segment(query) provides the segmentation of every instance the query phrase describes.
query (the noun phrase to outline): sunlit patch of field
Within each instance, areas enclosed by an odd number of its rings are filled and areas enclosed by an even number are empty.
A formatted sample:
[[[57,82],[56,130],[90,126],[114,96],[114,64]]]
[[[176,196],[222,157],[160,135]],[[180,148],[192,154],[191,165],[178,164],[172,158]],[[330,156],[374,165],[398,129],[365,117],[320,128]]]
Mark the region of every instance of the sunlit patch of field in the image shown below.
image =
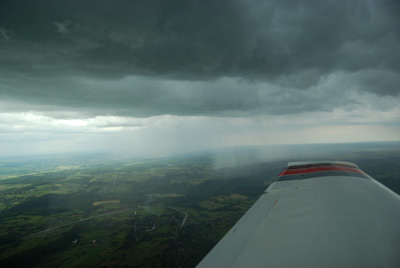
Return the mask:
[[[70,166],[59,166],[56,168],[55,169],[59,171],[62,170],[70,170],[79,168],[81,167],[77,165],[74,165]]]
[[[21,188],[28,187],[32,184],[5,184],[0,186],[0,191],[3,190],[19,189]]]
[[[59,167],[48,170],[44,170],[37,172],[28,172],[23,174],[23,176],[39,176],[47,174],[56,173],[61,171],[74,170],[78,169],[81,167],[79,166],[59,166]],[[10,174],[6,175],[0,175],[0,181],[8,179],[21,177],[21,174]]]
[[[93,202],[93,206],[97,206],[105,204],[119,204],[120,202],[120,200],[106,200],[104,201],[99,201]]]
[[[18,178],[22,176],[18,174],[13,174],[11,175],[6,175],[0,176],[0,181],[3,180],[14,178]],[[39,173],[27,173],[23,174],[23,176],[37,176],[41,174]],[[40,172],[43,173],[45,172]]]
[[[195,180],[188,178],[176,178],[169,181],[169,184],[185,184],[191,186],[196,186],[201,184],[208,180],[207,178],[201,179],[196,178]]]

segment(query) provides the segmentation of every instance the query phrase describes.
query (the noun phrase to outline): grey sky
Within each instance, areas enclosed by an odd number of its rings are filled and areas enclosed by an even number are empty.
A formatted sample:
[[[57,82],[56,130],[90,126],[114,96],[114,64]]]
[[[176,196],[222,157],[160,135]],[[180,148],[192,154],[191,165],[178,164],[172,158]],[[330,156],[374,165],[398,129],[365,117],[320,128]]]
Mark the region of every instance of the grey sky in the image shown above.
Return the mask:
[[[162,152],[187,150],[224,145],[313,142],[338,142],[376,140],[399,140],[400,134],[400,4],[396,1],[270,1],[249,0],[221,1],[208,0],[198,1],[176,0],[162,1],[98,0],[94,1],[60,0],[2,0],[0,6],[0,143],[3,147],[3,154],[56,151],[101,148],[105,150],[135,149],[145,152],[155,141],[168,144]],[[120,146],[113,143],[114,139],[124,140]],[[297,139],[300,132],[304,138]]]

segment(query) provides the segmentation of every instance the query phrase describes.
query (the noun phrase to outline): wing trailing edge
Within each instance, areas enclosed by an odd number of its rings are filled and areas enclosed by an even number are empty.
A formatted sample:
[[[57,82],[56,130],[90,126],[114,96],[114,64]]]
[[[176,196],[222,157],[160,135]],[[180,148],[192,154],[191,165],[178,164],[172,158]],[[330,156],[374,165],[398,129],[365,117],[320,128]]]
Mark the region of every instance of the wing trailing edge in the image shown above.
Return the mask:
[[[312,162],[291,162],[265,191],[257,201],[196,267],[400,267],[400,197],[396,194],[363,172],[353,163],[333,161],[316,161]]]

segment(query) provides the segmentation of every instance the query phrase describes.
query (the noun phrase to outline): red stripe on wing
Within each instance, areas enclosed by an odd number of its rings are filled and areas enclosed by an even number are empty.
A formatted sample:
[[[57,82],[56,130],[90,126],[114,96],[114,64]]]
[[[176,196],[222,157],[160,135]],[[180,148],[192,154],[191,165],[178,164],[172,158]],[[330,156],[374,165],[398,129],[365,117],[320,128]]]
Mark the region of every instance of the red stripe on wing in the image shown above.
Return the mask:
[[[294,169],[290,170],[286,169],[281,172],[279,176],[291,175],[302,174],[312,173],[316,172],[335,171],[349,172],[358,173],[366,175],[364,172],[359,169],[339,166],[324,166],[322,167],[313,167],[298,169]]]

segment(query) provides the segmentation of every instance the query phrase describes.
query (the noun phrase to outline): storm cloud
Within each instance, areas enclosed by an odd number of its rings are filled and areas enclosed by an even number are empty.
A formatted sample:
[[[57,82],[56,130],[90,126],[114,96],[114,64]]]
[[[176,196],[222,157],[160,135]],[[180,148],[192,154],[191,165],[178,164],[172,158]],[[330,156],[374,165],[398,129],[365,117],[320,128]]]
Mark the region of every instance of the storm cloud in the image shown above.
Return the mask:
[[[339,71],[351,73],[367,70],[374,78],[374,83],[366,89],[380,95],[398,95],[397,78],[386,83],[387,73],[397,74],[400,66],[400,48],[399,5],[394,1],[203,1],[128,1],[124,0],[108,1],[26,1],[1,1],[0,16],[1,35],[0,40],[2,76],[21,79],[21,75],[37,78],[57,77],[62,80],[72,76],[89,76],[95,78],[116,80],[132,75],[156,77],[184,80],[211,80],[223,77],[239,77],[251,80],[268,81],[286,88],[302,89],[317,85],[321,78]]]
[[[319,1],[201,0],[136,1],[124,0],[34,0],[2,0],[0,4],[0,110],[1,114],[32,113],[53,120],[92,120],[106,116],[113,117],[109,124],[136,126],[136,120],[114,118],[150,118],[164,115],[212,117],[219,118],[249,118],[271,116],[329,116],[334,121],[349,122],[346,118],[338,119],[335,115],[342,113],[360,120],[349,120],[354,124],[367,122],[367,116],[379,122],[391,121],[394,125],[399,125],[400,63],[400,4],[396,1],[360,1]],[[102,123],[85,123],[98,128]],[[375,112],[382,117],[372,116]],[[147,125],[141,121],[138,126]],[[46,128],[51,128],[52,122]]]

